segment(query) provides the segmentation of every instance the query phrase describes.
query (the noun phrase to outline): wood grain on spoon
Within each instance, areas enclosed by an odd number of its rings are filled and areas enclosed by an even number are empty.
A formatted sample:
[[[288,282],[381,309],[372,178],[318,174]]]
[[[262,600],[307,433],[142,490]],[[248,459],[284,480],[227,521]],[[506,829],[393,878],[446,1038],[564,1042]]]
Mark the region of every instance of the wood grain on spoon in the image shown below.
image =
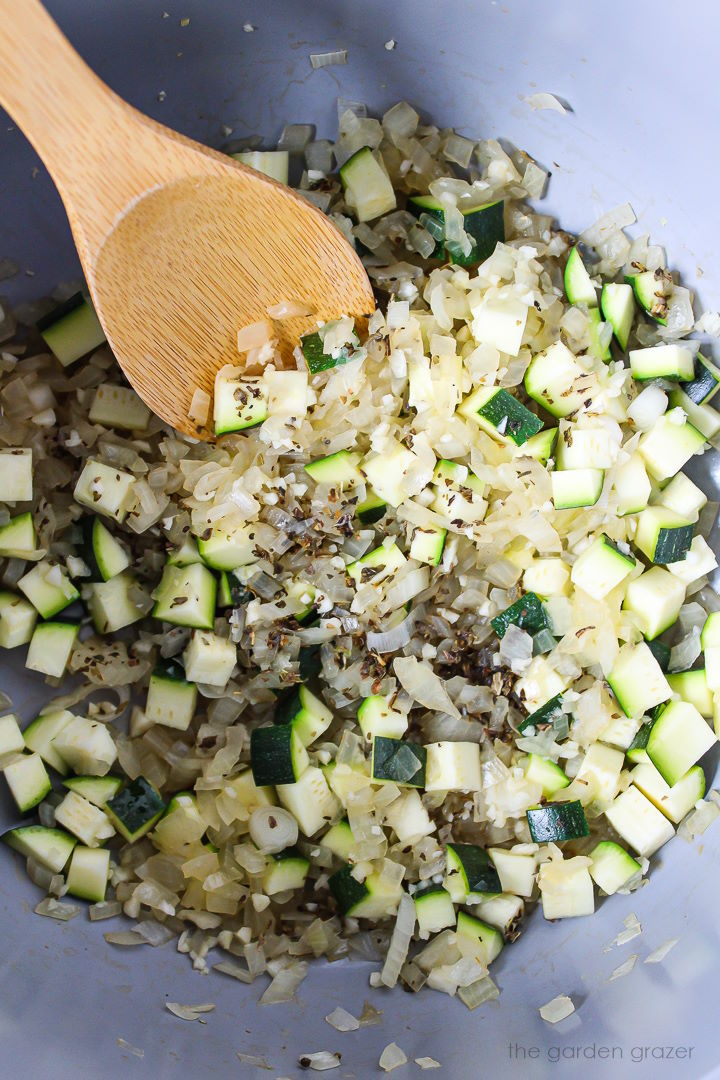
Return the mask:
[[[293,317],[274,323],[283,356],[289,359],[300,335],[315,327],[317,320],[370,313],[375,306],[369,281],[357,254],[326,216],[290,189],[151,120],[127,104],[102,83],[75,52],[38,0],[0,0],[0,102],[22,128],[47,166],[62,197],[95,306],[109,342],[128,379],[153,411],[184,433],[199,434],[187,413],[196,387],[212,394],[215,372],[225,363],[238,363],[237,332],[243,326],[266,318],[267,308],[284,300],[298,301],[314,312],[313,317]]]

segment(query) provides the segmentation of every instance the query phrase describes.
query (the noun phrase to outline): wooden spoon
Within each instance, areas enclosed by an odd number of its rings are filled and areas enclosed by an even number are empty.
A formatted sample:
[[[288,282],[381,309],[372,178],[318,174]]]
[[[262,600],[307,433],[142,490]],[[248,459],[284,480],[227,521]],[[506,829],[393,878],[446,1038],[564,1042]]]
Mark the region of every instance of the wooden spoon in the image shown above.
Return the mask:
[[[283,356],[289,360],[301,334],[315,328],[317,321],[372,312],[373,292],[359,257],[328,218],[296,192],[151,120],[127,104],[99,80],[76,53],[38,0],[0,0],[0,102],[18,123],[44,161],[63,199],[94,304],[111,348],[132,385],[155,413],[184,433],[208,438],[187,416],[195,388],[212,393],[216,370],[225,363],[238,363],[237,331],[266,317],[267,308],[284,300],[298,301],[314,314],[310,317],[292,317],[273,324]]]

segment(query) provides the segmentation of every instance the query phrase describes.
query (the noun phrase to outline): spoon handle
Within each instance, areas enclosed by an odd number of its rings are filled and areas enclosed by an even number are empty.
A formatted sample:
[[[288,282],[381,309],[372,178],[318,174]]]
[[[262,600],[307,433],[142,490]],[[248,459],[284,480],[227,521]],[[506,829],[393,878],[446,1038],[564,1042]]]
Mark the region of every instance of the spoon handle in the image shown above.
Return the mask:
[[[67,40],[39,0],[0,0],[0,103],[22,129],[44,162],[64,198],[75,189],[78,181],[87,189],[87,172],[98,164],[104,141],[98,134],[121,103],[83,61]],[[111,148],[107,146],[107,164],[110,165]]]
[[[39,0],[0,0],[0,102],[22,129],[49,170],[63,200],[86,275],[109,232],[129,205],[148,191],[191,172],[198,155],[193,143],[138,112],[107,87],[79,56]]]

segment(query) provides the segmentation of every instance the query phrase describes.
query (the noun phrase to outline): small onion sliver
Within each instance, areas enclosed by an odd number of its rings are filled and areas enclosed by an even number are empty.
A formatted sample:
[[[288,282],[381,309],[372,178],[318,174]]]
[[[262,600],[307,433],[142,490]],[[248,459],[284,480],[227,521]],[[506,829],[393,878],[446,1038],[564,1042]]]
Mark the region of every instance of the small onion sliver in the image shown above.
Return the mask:
[[[249,824],[250,837],[261,852],[268,854],[274,854],[294,845],[298,838],[298,823],[292,814],[286,810],[272,806],[263,806],[255,809],[250,817]]]

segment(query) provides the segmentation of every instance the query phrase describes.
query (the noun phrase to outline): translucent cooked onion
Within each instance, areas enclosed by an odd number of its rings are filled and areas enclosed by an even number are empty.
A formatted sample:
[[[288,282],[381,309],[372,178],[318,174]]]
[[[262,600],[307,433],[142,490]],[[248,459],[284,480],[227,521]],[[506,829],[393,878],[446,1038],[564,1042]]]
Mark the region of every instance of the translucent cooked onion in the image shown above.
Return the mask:
[[[41,915],[63,922],[69,921],[78,915],[82,909],[77,905],[61,902],[52,897],[47,897],[40,901],[34,909],[35,913]]]
[[[301,1054],[298,1059],[298,1063],[301,1068],[317,1071],[325,1071],[332,1070],[339,1067],[341,1063],[341,1054],[324,1050],[311,1053]]]
[[[416,701],[427,708],[446,713],[457,718],[459,713],[449,696],[442,681],[429,664],[414,657],[404,657],[395,659],[393,666],[395,673],[406,692]]]
[[[557,1023],[564,1019],[576,1010],[570,998],[566,995],[561,994],[554,998],[539,1009],[540,1015],[545,1021],[551,1024]]]
[[[331,1026],[337,1030],[343,1032],[358,1030],[360,1026],[360,1022],[356,1017],[340,1006],[338,1006],[329,1014],[325,1018],[326,1022]]]
[[[345,65],[347,62],[348,51],[343,49],[322,53],[316,53],[310,54],[310,60],[311,64],[314,69],[335,65]]]
[[[567,111],[565,107],[559,99],[552,94],[547,92],[538,92],[524,98],[525,102],[534,110],[550,110],[559,112],[563,115]]]
[[[281,808],[275,807],[257,807],[250,816],[249,829],[251,838],[261,852],[269,854],[275,853],[296,845],[298,838],[298,826],[297,821],[291,813]]]
[[[414,623],[414,618],[411,612],[401,623],[386,632],[368,632],[366,639],[368,650],[380,654],[395,652],[403,648],[411,641]]]
[[[260,999],[260,1004],[275,1004],[287,1002],[293,1000],[298,987],[307,975],[308,966],[306,962],[298,961],[278,972]]]
[[[627,411],[636,428],[641,431],[648,431],[653,427],[659,418],[666,411],[668,399],[666,393],[654,383],[643,389],[632,402]]]
[[[395,1042],[389,1044],[383,1049],[378,1063],[380,1068],[388,1074],[397,1068],[405,1065],[408,1060],[406,1054]]]
[[[414,900],[408,895],[403,893],[398,909],[395,925],[386,958],[380,976],[382,983],[386,986],[391,987],[395,986],[402,967],[406,959],[416,920]]]

